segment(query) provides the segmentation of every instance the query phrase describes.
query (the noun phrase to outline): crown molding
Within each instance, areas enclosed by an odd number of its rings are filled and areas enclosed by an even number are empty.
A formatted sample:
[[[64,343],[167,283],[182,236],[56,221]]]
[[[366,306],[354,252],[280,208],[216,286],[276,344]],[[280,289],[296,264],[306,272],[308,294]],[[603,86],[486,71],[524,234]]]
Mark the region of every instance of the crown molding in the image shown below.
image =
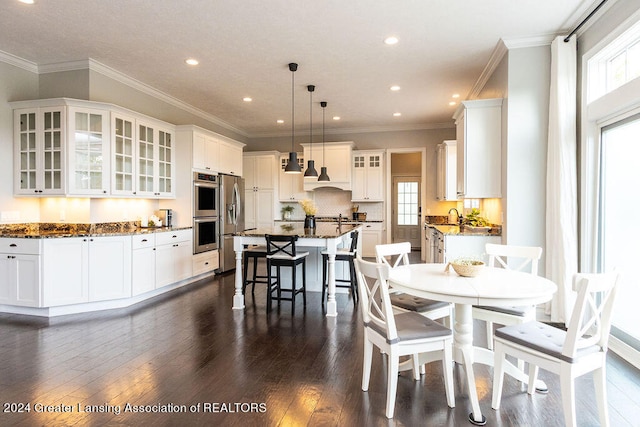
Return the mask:
[[[36,74],[38,73],[38,65],[32,62],[16,56],[7,52],[0,51],[0,61]]]
[[[529,37],[515,38],[502,39],[502,41],[508,50],[520,48],[524,48],[545,46],[549,46],[553,41],[559,34],[543,34],[541,35],[533,36]]]
[[[442,129],[454,129],[455,127],[453,121],[451,122],[408,125],[383,126],[352,128],[334,128],[329,130],[325,130],[325,135],[339,135],[348,134],[369,133],[392,132],[415,131]],[[248,138],[290,137],[291,137],[291,132],[255,132],[250,134]]]
[[[502,39],[500,39],[494,48],[489,60],[483,71],[467,96],[466,99],[473,99],[477,98],[491,76],[505,55],[508,51],[508,48]]]

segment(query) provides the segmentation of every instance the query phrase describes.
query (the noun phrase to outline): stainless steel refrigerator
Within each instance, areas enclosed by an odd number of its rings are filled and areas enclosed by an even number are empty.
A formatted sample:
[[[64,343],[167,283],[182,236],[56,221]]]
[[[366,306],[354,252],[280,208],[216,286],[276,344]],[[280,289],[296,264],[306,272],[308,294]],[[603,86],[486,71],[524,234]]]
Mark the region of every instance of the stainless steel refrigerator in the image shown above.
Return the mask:
[[[244,178],[221,174],[219,179],[220,191],[219,189],[220,199],[219,208],[221,211],[219,214],[219,220],[220,224],[219,229],[220,237],[219,241],[220,261],[219,270],[223,272],[235,269],[235,255],[233,243],[233,234],[237,232],[245,230],[244,199]]]

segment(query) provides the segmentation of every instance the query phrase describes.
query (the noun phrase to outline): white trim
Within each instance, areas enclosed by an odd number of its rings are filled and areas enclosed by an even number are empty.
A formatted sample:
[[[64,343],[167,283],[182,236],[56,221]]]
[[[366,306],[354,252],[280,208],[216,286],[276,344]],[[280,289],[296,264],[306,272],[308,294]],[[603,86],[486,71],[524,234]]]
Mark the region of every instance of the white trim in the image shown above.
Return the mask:
[[[620,340],[613,336],[610,336],[609,341],[609,349],[631,364],[638,369],[640,369],[640,352],[629,346]]]
[[[0,61],[17,67],[33,73],[38,73],[38,66],[34,63],[21,58],[9,53],[0,50]]]
[[[324,131],[326,135],[337,135],[348,134],[369,133],[392,132],[429,130],[438,129],[451,129],[455,128],[453,122],[446,122],[442,123],[435,123],[411,124],[392,126],[376,126],[355,128],[339,128]],[[249,134],[249,138],[287,137],[291,138],[291,132],[287,133],[286,131],[280,131],[278,132],[256,132]]]
[[[473,99],[477,98],[489,79],[491,77],[503,58],[508,51],[508,49],[503,39],[500,39],[496,45],[492,53],[488,62],[483,71],[467,96],[466,99]]]

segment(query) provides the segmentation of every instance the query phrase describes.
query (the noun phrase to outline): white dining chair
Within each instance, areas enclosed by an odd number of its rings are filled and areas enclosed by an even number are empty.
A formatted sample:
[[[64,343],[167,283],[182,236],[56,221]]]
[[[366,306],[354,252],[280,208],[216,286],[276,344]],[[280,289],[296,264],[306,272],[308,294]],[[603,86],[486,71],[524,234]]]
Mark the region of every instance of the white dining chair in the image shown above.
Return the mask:
[[[373,345],[377,346],[388,357],[387,366],[387,393],[385,414],[389,418],[393,418],[399,369],[399,357],[429,352],[434,353],[434,360],[442,360],[442,367],[444,374],[445,390],[448,407],[455,407],[453,378],[452,339],[452,331],[439,323],[413,312],[394,314],[390,299],[388,284],[389,265],[365,261],[358,257],[355,262],[364,331],[364,344],[362,390],[368,392],[373,353]],[[417,362],[414,358],[414,378],[417,371]]]
[[[489,255],[488,266],[497,267],[519,271],[527,271],[536,276],[538,272],[538,262],[542,253],[542,247],[537,247],[521,246],[494,244],[487,243],[485,247],[485,252]],[[486,321],[487,348],[493,349],[493,324],[496,323],[502,325],[512,325],[536,320],[535,306],[510,306],[504,307],[482,306],[474,306],[472,309],[472,315],[474,319]]]
[[[412,296],[391,289],[391,304],[401,311],[413,311],[433,320],[443,319],[445,325],[450,327],[452,318],[453,305],[450,303]],[[400,243],[384,244],[376,245],[376,262],[385,264],[391,268],[395,268],[400,265],[405,265],[409,264],[409,260],[408,256],[411,251],[411,247],[410,242],[402,242]]]
[[[612,311],[619,276],[615,272],[607,274],[578,274],[574,276],[573,290],[577,292],[577,298],[572,312],[567,331],[539,322],[530,322],[501,328],[496,331],[495,338],[492,407],[499,410],[502,395],[505,357],[510,355],[529,363],[529,378],[528,393],[533,395],[535,382],[539,368],[560,375],[561,396],[566,426],[576,427],[575,400],[575,386],[574,379],[592,371],[601,426],[609,426],[606,390],[606,358]]]

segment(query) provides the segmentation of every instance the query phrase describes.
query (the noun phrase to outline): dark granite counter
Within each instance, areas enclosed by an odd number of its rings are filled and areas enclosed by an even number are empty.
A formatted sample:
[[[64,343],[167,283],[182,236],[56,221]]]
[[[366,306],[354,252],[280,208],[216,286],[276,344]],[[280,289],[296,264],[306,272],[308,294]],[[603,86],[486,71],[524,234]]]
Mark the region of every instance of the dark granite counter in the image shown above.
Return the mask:
[[[130,222],[119,222],[87,224],[55,223],[30,223],[8,224],[0,224],[0,238],[57,238],[72,237],[134,235],[188,229],[193,227],[164,227],[142,228],[139,226],[139,222],[132,221]]]
[[[338,228],[335,223],[323,222],[317,222],[316,229],[305,229],[302,223],[293,221],[294,222],[288,222],[276,223],[272,228],[266,228],[247,230],[237,233],[238,236],[251,237],[261,237],[266,234],[298,236],[301,238],[316,238],[320,239],[335,238],[350,233],[361,225],[355,224],[347,224],[343,223],[342,227]]]

